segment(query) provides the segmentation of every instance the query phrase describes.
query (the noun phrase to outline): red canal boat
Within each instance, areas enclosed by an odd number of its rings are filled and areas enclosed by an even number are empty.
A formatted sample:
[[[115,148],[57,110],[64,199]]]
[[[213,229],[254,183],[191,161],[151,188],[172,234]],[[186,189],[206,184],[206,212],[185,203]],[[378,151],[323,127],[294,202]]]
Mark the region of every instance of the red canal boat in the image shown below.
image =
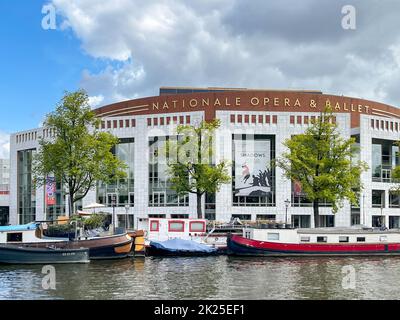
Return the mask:
[[[243,236],[233,235],[228,238],[228,254],[232,255],[249,256],[283,257],[290,256],[388,256],[400,255],[400,230],[385,230],[374,228],[328,228],[306,229],[270,229],[246,228],[243,232]]]

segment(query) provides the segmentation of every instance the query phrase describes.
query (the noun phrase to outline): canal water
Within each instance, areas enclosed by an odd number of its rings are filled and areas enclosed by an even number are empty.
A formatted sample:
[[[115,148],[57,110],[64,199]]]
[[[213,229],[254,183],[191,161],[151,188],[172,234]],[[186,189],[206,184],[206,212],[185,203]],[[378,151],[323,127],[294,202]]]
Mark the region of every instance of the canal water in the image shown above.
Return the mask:
[[[183,258],[158,258],[132,259],[116,261],[100,261],[82,265],[56,265],[56,290],[46,290],[42,289],[42,266],[0,266],[0,299],[174,299],[291,299],[400,299],[400,257],[350,258],[244,258],[221,256],[217,257]]]

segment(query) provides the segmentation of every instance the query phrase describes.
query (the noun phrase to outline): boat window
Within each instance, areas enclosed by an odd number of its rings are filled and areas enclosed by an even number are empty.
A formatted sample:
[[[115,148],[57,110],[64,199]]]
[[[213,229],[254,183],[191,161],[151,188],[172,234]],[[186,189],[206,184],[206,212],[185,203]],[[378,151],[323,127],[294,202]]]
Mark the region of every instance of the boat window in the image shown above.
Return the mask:
[[[190,232],[205,232],[206,227],[205,226],[205,222],[201,221],[194,221],[190,222]]]
[[[310,237],[304,236],[303,235],[300,239],[301,242],[310,242]]]
[[[22,242],[22,233],[8,233],[7,236],[7,242]]]
[[[153,232],[158,232],[159,230],[159,221],[151,221],[150,226],[150,231]]]
[[[245,238],[250,239],[251,239],[251,232],[250,231],[246,231],[245,234]]]
[[[325,236],[318,236],[317,238],[317,242],[327,242],[327,237]]]
[[[169,232],[184,232],[184,222],[182,221],[169,221]]]
[[[365,237],[357,237],[357,242],[365,242]]]
[[[349,237],[347,236],[339,236],[339,242],[349,242]]]
[[[279,240],[279,233],[267,233],[267,239],[270,240]]]
[[[380,236],[380,241],[382,242],[386,242],[387,240],[387,236]]]

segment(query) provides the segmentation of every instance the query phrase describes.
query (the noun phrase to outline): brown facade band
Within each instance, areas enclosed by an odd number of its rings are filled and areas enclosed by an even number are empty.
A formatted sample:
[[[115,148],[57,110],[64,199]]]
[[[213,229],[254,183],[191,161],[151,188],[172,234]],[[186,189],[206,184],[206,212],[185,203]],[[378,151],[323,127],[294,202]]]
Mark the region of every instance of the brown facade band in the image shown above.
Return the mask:
[[[111,117],[185,112],[204,111],[206,120],[210,120],[214,118],[217,110],[234,111],[301,112],[322,112],[326,106],[330,106],[336,113],[351,113],[351,127],[359,127],[359,114],[373,115],[390,118],[400,119],[400,110],[395,107],[377,102],[361,99],[341,96],[329,95],[318,93],[312,93],[280,91],[248,91],[211,92],[165,95],[138,99],[126,101],[106,106],[95,110],[99,117]]]

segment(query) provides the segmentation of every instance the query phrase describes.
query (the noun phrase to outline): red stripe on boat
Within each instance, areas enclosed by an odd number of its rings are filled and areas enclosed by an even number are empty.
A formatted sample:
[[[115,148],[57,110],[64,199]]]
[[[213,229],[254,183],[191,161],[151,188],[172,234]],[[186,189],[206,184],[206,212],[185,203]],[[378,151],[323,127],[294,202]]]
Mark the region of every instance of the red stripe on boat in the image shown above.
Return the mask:
[[[268,250],[291,252],[329,252],[350,252],[355,251],[359,252],[368,251],[400,251],[400,243],[394,243],[390,244],[386,243],[378,244],[372,244],[360,243],[350,244],[346,243],[334,244],[305,243],[296,244],[288,243],[279,243],[255,240],[248,239],[241,236],[233,235],[231,240],[239,244],[257,249]]]

